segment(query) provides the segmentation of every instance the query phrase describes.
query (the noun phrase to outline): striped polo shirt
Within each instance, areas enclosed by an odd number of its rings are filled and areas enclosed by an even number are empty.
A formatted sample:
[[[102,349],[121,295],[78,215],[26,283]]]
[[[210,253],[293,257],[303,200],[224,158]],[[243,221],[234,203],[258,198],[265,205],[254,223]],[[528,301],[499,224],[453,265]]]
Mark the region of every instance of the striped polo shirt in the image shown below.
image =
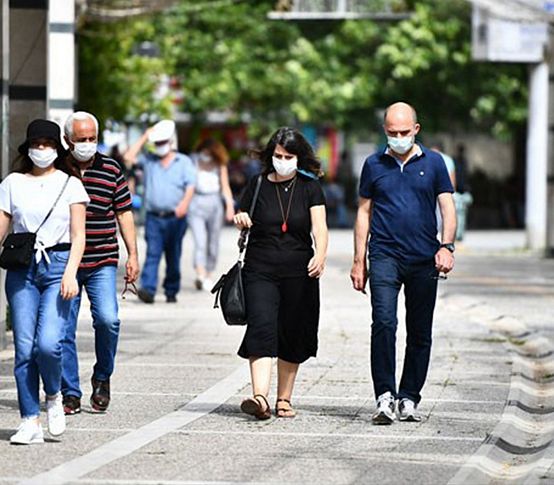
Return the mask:
[[[91,269],[103,266],[118,264],[118,249],[116,213],[131,209],[131,197],[126,180],[118,163],[114,160],[97,152],[94,163],[82,173],[82,182],[90,198],[86,213],[86,245],[84,254],[80,264],[80,269]]]

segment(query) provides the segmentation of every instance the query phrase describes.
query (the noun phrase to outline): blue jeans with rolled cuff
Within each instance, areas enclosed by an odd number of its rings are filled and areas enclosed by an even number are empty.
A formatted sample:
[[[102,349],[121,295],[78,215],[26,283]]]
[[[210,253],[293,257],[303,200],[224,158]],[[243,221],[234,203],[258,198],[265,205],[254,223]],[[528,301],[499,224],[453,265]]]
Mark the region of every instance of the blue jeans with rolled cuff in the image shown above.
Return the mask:
[[[42,379],[44,391],[47,395],[55,395],[61,390],[62,357],[62,344],[66,323],[70,315],[72,301],[63,299],[60,293],[62,278],[68,261],[69,251],[48,251],[50,263],[43,257],[38,264],[34,259],[28,269],[8,270],[6,280],[6,292],[12,322],[15,352],[14,373],[17,387],[20,415],[24,418],[38,416],[40,412],[39,389],[39,380]]]
[[[82,269],[78,270],[79,295],[73,300],[70,317],[67,322],[63,346],[62,392],[64,396],[70,395],[81,398],[82,394],[79,379],[79,370],[76,340],[76,333],[83,286],[88,296],[93,322],[96,361],[93,371],[93,376],[96,380],[107,381],[113,373],[119,336],[120,322],[118,315],[118,307],[116,283],[117,268],[114,264],[90,269]]]

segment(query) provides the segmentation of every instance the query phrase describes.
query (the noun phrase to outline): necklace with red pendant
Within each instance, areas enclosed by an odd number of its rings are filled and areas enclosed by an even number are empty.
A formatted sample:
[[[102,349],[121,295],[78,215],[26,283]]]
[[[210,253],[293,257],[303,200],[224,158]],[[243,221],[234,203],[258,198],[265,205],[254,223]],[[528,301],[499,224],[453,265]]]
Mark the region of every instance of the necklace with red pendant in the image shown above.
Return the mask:
[[[296,183],[296,176],[288,187],[287,185],[286,192],[290,187],[291,191],[287,206],[286,215],[285,213],[283,205],[280,194],[280,190],[277,182],[275,185],[277,197],[283,221],[281,227],[282,234],[288,232],[288,227],[287,223],[289,216]]]

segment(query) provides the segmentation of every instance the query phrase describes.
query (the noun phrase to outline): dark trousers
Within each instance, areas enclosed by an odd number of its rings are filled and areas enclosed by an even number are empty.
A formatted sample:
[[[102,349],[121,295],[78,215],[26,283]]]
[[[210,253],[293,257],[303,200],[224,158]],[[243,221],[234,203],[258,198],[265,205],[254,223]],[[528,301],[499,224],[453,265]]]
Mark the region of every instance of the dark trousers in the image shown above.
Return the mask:
[[[430,359],[432,336],[432,325],[437,289],[437,273],[433,261],[422,263],[410,264],[391,257],[376,257],[370,258],[369,275],[372,311],[371,346],[371,368],[375,395],[376,397],[388,391],[399,399],[408,398],[417,403],[421,400],[420,392],[425,382]],[[404,285],[406,312],[406,326],[407,336],[403,370],[399,388],[397,394],[395,381],[397,312],[398,295],[402,285]]]
[[[319,299],[319,280],[306,275],[297,277],[283,278],[273,275],[248,271],[243,272],[248,321],[245,335],[238,353],[242,358],[259,357],[277,357],[288,362],[302,363],[312,356],[316,356],[318,347]]]
[[[145,224],[145,237],[147,245],[147,253],[141,276],[141,287],[153,295],[156,293],[158,281],[158,269],[162,254],[165,254],[166,266],[166,275],[162,285],[166,296],[174,296],[179,292],[181,279],[180,262],[183,238],[187,228],[187,219],[174,217],[159,217],[155,215],[147,214]]]

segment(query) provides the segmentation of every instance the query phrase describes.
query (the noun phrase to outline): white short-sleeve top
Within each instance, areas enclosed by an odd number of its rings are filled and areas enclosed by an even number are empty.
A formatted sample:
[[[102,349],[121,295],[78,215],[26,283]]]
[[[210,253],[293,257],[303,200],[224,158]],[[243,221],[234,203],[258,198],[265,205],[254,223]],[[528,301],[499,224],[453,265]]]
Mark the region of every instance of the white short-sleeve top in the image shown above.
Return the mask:
[[[199,168],[197,174],[197,182],[195,188],[196,193],[201,194],[212,194],[219,193],[221,189],[220,180],[220,169],[216,168],[211,170],[204,170]]]
[[[26,232],[36,232],[38,228],[52,207],[67,179],[68,175],[60,170],[43,176],[35,176],[30,174],[12,173],[5,178],[0,185],[0,210],[12,216],[13,232],[17,233]],[[78,178],[72,176],[52,213],[37,234],[37,243],[46,248],[51,247],[57,244],[70,242],[70,205],[78,203],[88,204],[90,200],[82,183]]]

